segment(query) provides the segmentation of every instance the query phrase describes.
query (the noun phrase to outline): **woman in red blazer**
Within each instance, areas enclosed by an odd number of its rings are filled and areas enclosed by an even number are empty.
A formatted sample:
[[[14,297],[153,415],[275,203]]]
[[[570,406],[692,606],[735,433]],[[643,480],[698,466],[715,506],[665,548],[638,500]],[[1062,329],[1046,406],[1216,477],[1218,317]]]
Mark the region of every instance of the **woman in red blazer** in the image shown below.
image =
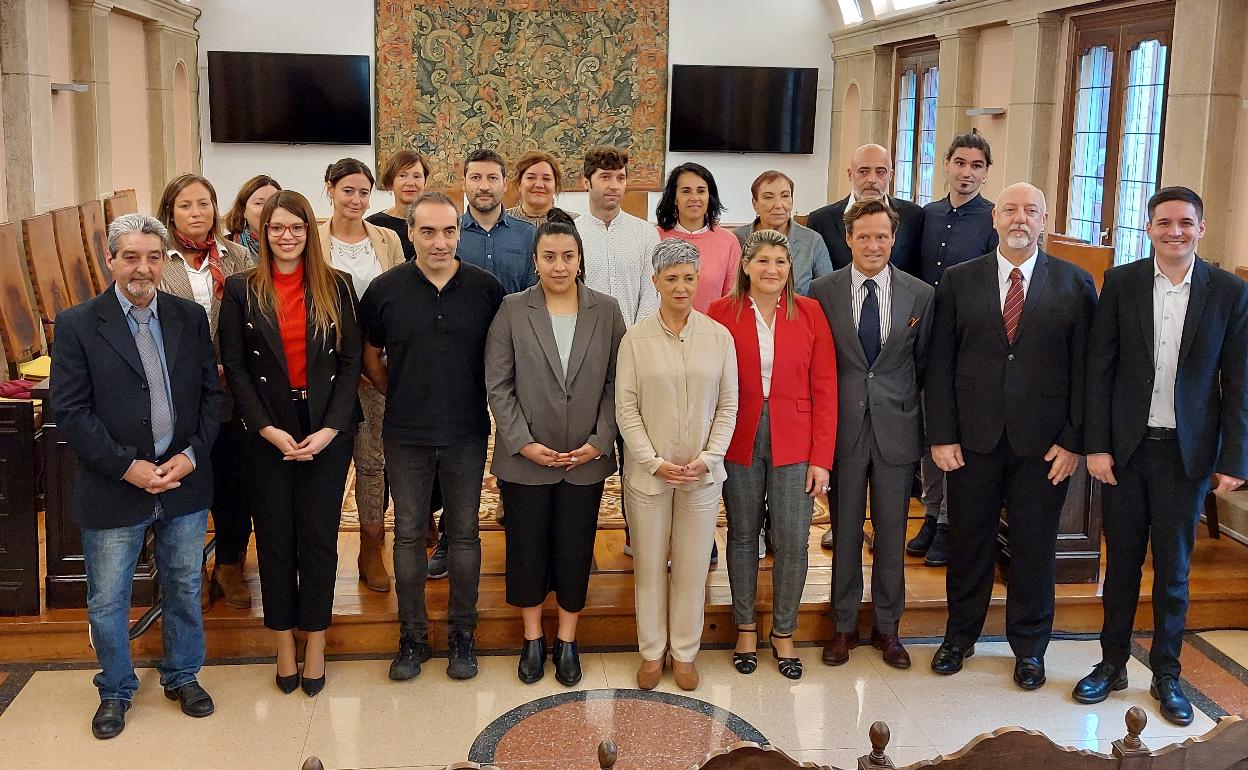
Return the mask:
[[[733,659],[736,669],[745,675],[756,670],[758,633],[754,615],[759,556],[757,545],[766,507],[770,515],[775,558],[773,569],[773,622],[769,637],[779,670],[786,678],[797,679],[803,674],[801,660],[794,654],[792,638],[808,566],[807,547],[815,497],[827,492],[836,442],[837,386],[835,351],[827,318],[816,301],[796,295],[787,238],[775,230],[759,230],[748,237],[731,294],[712,303],[707,314],[730,330],[735,342],[739,375],[739,403],[736,427],[726,458],[727,477],[723,493],[728,519],[728,567],[738,639]]]

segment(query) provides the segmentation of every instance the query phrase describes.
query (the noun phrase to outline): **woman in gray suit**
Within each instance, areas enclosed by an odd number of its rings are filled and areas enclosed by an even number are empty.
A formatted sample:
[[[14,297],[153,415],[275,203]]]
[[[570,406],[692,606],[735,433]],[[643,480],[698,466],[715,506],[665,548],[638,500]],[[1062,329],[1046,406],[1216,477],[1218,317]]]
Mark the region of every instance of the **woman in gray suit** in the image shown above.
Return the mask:
[[[553,208],[535,237],[534,256],[539,284],[506,297],[492,324],[486,346],[486,378],[489,406],[497,423],[491,471],[498,478],[505,516],[507,603],[521,607],[525,638],[517,673],[523,683],[536,682],[543,677],[546,645],[542,624],[542,604],[553,589],[558,603],[558,629],[552,651],[556,680],[568,687],[580,682],[581,670],[575,638],[578,618],[585,602],[604,480],[616,471],[614,402],[616,351],[627,328],[615,299],[585,287],[582,243],[569,215]]]

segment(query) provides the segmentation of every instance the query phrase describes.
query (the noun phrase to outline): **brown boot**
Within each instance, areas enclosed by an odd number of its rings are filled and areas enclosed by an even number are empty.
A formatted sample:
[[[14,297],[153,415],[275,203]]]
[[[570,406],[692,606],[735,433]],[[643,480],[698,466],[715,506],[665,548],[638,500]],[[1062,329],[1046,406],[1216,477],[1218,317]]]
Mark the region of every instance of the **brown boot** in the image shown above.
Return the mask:
[[[218,587],[228,606],[240,609],[246,609],[252,607],[252,598],[251,593],[243,578],[243,564],[240,560],[239,564],[217,564],[214,569],[213,576],[213,582]]]
[[[214,597],[214,591],[213,582],[209,575],[206,565],[201,570],[201,614],[207,612],[211,607]]]
[[[391,588],[391,580],[384,563],[382,552],[385,540],[384,530],[380,537],[374,536],[361,529],[360,534],[360,550],[357,564],[361,581],[371,590],[379,592],[389,592]]]

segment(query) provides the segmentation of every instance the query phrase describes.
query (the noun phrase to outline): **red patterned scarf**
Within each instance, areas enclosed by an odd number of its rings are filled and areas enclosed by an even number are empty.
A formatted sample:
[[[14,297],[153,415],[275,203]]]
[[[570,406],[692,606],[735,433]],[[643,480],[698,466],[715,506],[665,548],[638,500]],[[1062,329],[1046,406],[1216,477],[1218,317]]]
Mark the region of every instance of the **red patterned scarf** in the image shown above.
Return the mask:
[[[219,249],[215,239],[215,235],[210,232],[207,239],[202,242],[193,241],[175,230],[174,235],[184,260],[198,271],[202,266],[204,259],[207,258],[215,295],[218,300],[222,299],[225,276]]]

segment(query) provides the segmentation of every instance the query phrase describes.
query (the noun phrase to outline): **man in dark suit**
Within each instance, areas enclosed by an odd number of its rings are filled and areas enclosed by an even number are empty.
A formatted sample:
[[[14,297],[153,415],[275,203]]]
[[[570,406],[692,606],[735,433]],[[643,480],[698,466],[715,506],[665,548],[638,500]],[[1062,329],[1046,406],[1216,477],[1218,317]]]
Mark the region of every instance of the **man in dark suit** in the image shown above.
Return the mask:
[[[1180,654],[1188,604],[1188,573],[1201,507],[1211,483],[1218,493],[1237,489],[1248,476],[1248,285],[1232,274],[1210,266],[1195,254],[1205,230],[1202,199],[1187,187],[1165,187],[1148,202],[1148,233],[1156,256],[1108,270],[1093,326],[1088,357],[1086,440],[1089,473],[1102,482],[1107,560],[1103,599],[1105,616],[1101,639],[1103,659],[1074,689],[1074,698],[1081,703],[1101,703],[1111,691],[1124,689],[1143,561],[1152,543],[1154,629],[1149,661],[1153,674],[1151,690],[1167,720],[1183,726],[1193,722],[1192,705],[1180,689]]]
[[[810,214],[807,225],[822,236],[829,250],[834,270],[844,268],[852,262],[852,254],[846,240],[844,217],[846,210],[856,201],[868,199],[882,199],[898,213],[900,219],[892,251],[891,263],[894,267],[917,277],[921,269],[919,254],[922,233],[923,209],[915,203],[888,195],[894,170],[888,149],[876,144],[868,144],[855,149],[847,173],[851,186],[851,193],[846,198],[820,208]]]
[[[871,590],[876,615],[871,640],[889,666],[906,669],[912,663],[897,633],[904,604],[904,548],[909,497],[916,466],[925,449],[919,391],[932,319],[934,290],[927,283],[889,266],[890,250],[899,215],[878,198],[857,201],[846,214],[846,225],[854,263],[814,281],[809,295],[820,302],[829,322],[836,347],[839,413],[835,464],[839,469],[834,543],[833,600],[836,630],[822,656],[829,665],[843,665],[858,642],[858,617],[863,591],[861,548],[869,485],[871,498],[871,519],[875,535]]]
[[[949,618],[945,637],[930,666],[939,674],[954,674],[973,652],[989,607],[996,559],[998,522],[1003,505],[1007,511],[1011,551],[1006,615],[1007,637],[1016,658],[1014,679],[1023,689],[1036,689],[1045,683],[1044,655],[1052,631],[1056,537],[1069,477],[1076,468],[1083,438],[1085,352],[1097,294],[1090,274],[1073,264],[1047,256],[1037,245],[1048,217],[1044,195],[1029,183],[1007,186],[994,207],[993,220],[1001,241],[996,251],[948,269],[936,291],[936,308],[926,384],[926,421],[933,459],[947,475],[951,543],[947,576]]]
[[[167,228],[150,216],[135,214],[120,217],[110,225],[107,264],[115,283],[97,297],[58,314],[51,372],[51,405],[76,457],[73,515],[82,528],[91,636],[102,671],[93,679],[102,700],[92,720],[93,735],[103,740],[121,733],[132,696],[138,685],[130,654],[128,623],[134,568],[149,527],[154,536],[163,608],[165,655],[158,668],[166,697],[179,701],[183,712],[196,718],[213,714],[214,702],[196,680],[205,652],[199,601],[203,544],[213,489],[210,452],[217,433],[222,399],[208,319],[199,304],[158,290],[168,242]]]

